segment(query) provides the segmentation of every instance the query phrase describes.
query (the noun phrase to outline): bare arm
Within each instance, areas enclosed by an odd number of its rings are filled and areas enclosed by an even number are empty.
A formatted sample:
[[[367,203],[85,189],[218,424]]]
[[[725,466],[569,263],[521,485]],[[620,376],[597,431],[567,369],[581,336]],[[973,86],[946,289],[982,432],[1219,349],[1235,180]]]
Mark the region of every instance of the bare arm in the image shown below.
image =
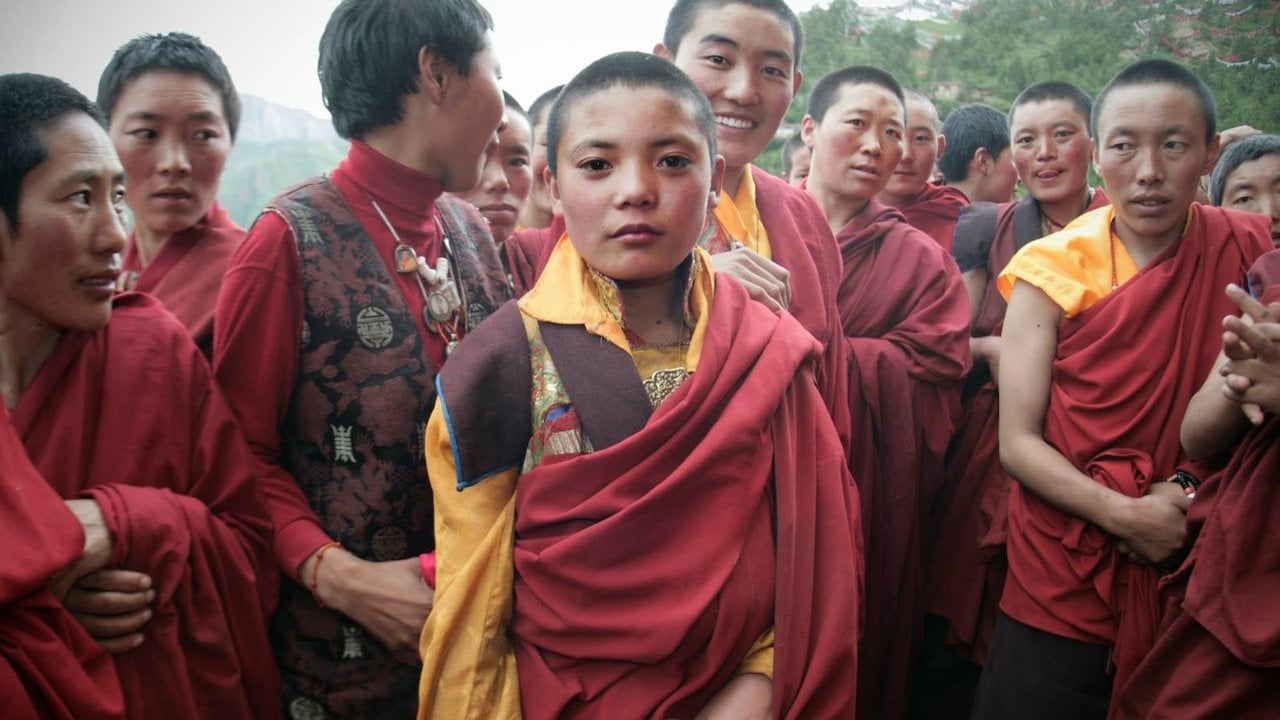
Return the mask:
[[[969,298],[970,316],[970,324],[975,323],[990,280],[990,275],[986,267],[978,267],[961,274]]]
[[[781,311],[789,308],[791,301],[790,272],[771,260],[747,248],[739,246],[729,252],[717,253],[711,257],[714,270],[734,277],[746,288],[750,297],[774,311]]]
[[[1181,548],[1185,538],[1185,500],[1157,493],[1134,499],[1107,488],[1087,476],[1044,440],[1043,427],[1048,405],[1061,310],[1045,293],[1021,280],[1015,284],[1005,321],[1005,360],[1000,370],[1000,452],[1003,465],[1025,488],[1053,506],[1101,527],[1151,562],[1159,564]]]

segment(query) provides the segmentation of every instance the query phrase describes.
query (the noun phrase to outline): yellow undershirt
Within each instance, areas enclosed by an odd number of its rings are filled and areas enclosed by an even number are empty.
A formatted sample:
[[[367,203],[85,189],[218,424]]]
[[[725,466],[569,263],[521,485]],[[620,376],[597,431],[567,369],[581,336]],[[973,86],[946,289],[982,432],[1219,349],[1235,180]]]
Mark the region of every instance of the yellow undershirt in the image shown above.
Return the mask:
[[[756,203],[756,191],[751,165],[747,165],[744,170],[741,182],[736,195],[732,198],[722,189],[718,203],[714,211],[714,216],[729,237],[766,258],[772,259],[770,240],[761,219]]]

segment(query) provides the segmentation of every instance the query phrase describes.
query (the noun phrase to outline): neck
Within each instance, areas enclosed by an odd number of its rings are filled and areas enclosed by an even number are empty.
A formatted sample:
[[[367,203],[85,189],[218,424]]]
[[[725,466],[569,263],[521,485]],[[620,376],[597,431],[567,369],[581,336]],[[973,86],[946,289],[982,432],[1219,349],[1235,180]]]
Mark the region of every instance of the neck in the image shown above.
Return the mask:
[[[0,391],[8,408],[14,407],[41,367],[56,348],[62,332],[23,313],[15,313],[7,301],[0,297]]]
[[[157,255],[165,243],[171,238],[172,234],[157,233],[140,223],[136,223],[134,230],[134,237],[138,258],[142,267],[148,266]]]
[[[525,228],[536,229],[546,228],[550,226],[553,216],[551,212],[528,204],[521,213],[519,220],[519,225]]]
[[[1140,235],[1132,232],[1116,219],[1112,225],[1116,235],[1135,264],[1140,270],[1171,246],[1183,235],[1184,223],[1178,223],[1167,232],[1159,236]]]
[[[1087,185],[1077,194],[1073,194],[1062,200],[1052,204],[1039,202],[1039,210],[1042,217],[1047,219],[1049,223],[1059,228],[1064,227],[1084,212],[1091,199],[1091,194]]]
[[[744,175],[747,171],[747,166],[742,166],[735,168],[726,168],[722,183],[722,191],[731,198],[736,197],[741,185]]]
[[[406,101],[403,106],[404,114],[400,122],[373,130],[360,139],[379,153],[403,165],[436,178],[441,178],[441,169],[430,160],[426,148],[422,147],[421,133],[410,132],[411,128],[427,126],[427,122],[416,109],[417,105]]]
[[[650,344],[663,344],[683,341],[684,337],[684,318],[682,285],[679,272],[675,272],[656,280],[637,282],[618,282],[619,293],[624,307],[627,327]]]
[[[817,180],[814,175],[810,175],[807,187],[817,200],[828,221],[833,233],[837,233],[863,211],[869,203],[870,198],[854,198],[834,192],[825,187],[821,180]]]
[[[893,207],[901,207],[907,204],[907,201],[919,193],[923,186],[922,184],[906,194],[900,195],[892,193],[887,190],[883,190],[875,196],[879,201],[886,205]]]
[[[971,172],[970,176],[964,180],[952,183],[947,183],[947,185],[956,189],[963,193],[970,202],[977,202],[981,199],[978,192],[978,184],[973,177],[976,173]]]

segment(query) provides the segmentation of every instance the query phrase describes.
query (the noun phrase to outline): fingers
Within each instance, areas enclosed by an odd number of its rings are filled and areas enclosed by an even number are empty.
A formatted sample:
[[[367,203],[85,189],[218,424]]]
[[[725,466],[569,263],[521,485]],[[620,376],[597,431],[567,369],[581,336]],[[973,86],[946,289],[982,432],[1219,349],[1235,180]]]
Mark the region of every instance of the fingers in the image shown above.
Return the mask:
[[[1242,403],[1240,407],[1247,420],[1254,426],[1260,426],[1266,419],[1264,411],[1260,405],[1255,403]]]
[[[154,590],[134,592],[98,591],[87,591],[76,585],[68,592],[63,605],[74,614],[103,615],[119,615],[146,609],[155,598]]]
[[[139,592],[147,590],[151,587],[152,581],[149,575],[136,571],[117,569],[104,569],[86,575],[76,583],[78,587],[88,590],[97,590],[123,592]]]
[[[718,272],[733,276],[743,284],[752,298],[764,304],[772,310],[778,311],[787,309],[791,302],[790,272],[766,258],[748,249],[738,248],[725,253],[720,253],[713,256],[713,267]]]
[[[133,633],[125,636],[113,638],[95,638],[98,642],[108,653],[115,654],[122,654],[138,647],[144,642],[145,638],[141,633]]]
[[[1228,330],[1236,335],[1241,343],[1249,348],[1253,356],[1265,362],[1280,362],[1280,345],[1273,341],[1280,338],[1280,324],[1272,323],[1246,324],[1238,321],[1228,324]]]
[[[1280,318],[1272,314],[1272,310],[1255,299],[1246,291],[1232,282],[1226,289],[1226,294],[1245,316],[1257,322],[1274,322]]]
[[[81,614],[72,612],[73,616],[83,625],[90,635],[98,639],[108,639],[121,638],[127,635],[139,633],[144,626],[150,621],[154,613],[150,608],[144,608],[136,611],[115,615]]]

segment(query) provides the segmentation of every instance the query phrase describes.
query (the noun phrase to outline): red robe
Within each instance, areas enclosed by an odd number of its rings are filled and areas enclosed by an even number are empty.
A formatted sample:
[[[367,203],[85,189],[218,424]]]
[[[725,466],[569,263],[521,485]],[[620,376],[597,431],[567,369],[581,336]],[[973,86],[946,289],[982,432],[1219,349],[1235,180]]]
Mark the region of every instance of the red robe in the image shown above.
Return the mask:
[[[34,465],[62,498],[88,497],[98,501],[114,543],[109,566],[148,573],[156,595],[141,647],[114,657],[130,718],[277,717],[279,682],[265,627],[275,602],[279,583],[270,552],[271,527],[257,482],[255,462],[206,362],[183,327],[153,297],[128,292],[116,298],[110,324],[93,334],[66,332],[13,410],[13,422]]]
[[[698,369],[654,412],[642,430],[607,449],[541,466],[520,476],[516,494],[515,607],[509,630],[518,659],[522,700],[527,717],[691,717],[723,686],[760,635],[771,626],[775,628],[774,718],[852,718],[862,575],[858,495],[842,460],[839,440],[813,384],[811,369],[819,348],[799,325],[752,302],[735,282],[719,282]],[[591,598],[590,603],[543,602],[543,598]],[[589,713],[574,698],[592,697]]]
[[[551,225],[546,228],[532,228],[519,230],[502,242],[500,247],[505,265],[512,281],[515,297],[521,297],[531,290],[546,264],[556,244],[566,230],[563,216],[553,216]]]
[[[11,426],[4,405],[0,405],[0,512],[0,545],[5,548],[4,562],[0,564],[0,707],[10,720],[53,718],[72,720],[124,717],[123,698],[111,659],[49,591],[50,578],[76,561],[83,551],[84,535],[79,522],[33,467]]]
[[[187,329],[206,358],[212,358],[214,310],[220,286],[230,258],[245,236],[245,231],[233,222],[225,210],[215,202],[204,217],[192,227],[175,234],[164,243],[155,257],[144,268],[138,255],[136,236],[131,236],[123,261],[124,274],[137,273],[136,281],[123,289],[153,294],[172,312]]]
[[[933,532],[926,571],[927,612],[946,619],[950,627],[947,641],[968,660],[982,665],[991,640],[1007,570],[1005,553],[1008,490],[1013,481],[1000,462],[998,448],[998,394],[985,365],[971,372],[962,401],[963,413],[948,454],[944,489],[930,521]],[[1029,196],[1020,201],[1001,204],[980,203],[963,213],[956,229],[954,251],[963,272],[985,266],[989,279],[972,331],[973,338],[999,334],[1007,304],[996,288],[996,278],[1020,248],[1041,236],[1039,204]],[[1086,212],[1109,204],[1109,197],[1098,187]]]
[[[1261,426],[1253,429],[1241,440],[1225,470],[1204,481],[1188,515],[1188,536],[1195,542],[1185,563],[1162,586],[1171,596],[1156,645],[1119,694],[1119,718],[1175,717],[1280,718],[1280,613],[1275,612],[1280,594],[1280,545],[1274,533],[1280,518],[1280,419],[1273,415]],[[1249,272],[1252,289],[1266,303],[1280,301],[1280,250],[1274,250],[1261,257]]]
[[[963,209],[970,204],[968,197],[954,187],[939,184],[925,183],[920,190],[897,208],[904,216],[908,224],[921,230],[935,240],[947,253],[951,253],[954,228]]]
[[[838,234],[844,270],[839,297],[848,370],[848,407],[853,416],[850,466],[860,491],[867,543],[866,621],[859,684],[859,714],[865,717],[899,717],[903,716],[909,665],[922,625],[922,519],[937,494],[942,477],[942,462],[959,410],[960,381],[970,367],[968,301],[957,267],[941,247],[894,210],[872,199],[866,208]]]
[[[1234,308],[1221,289],[1229,282],[1241,283],[1251,263],[1270,247],[1270,234],[1263,217],[1197,205],[1187,234],[1127,282],[1082,313],[1061,322],[1043,438],[1076,467],[1113,490],[1135,497],[1145,494],[1151,482],[1166,479],[1184,458],[1177,431],[1188,402],[1212,367],[1221,341],[1220,319]],[[1008,512],[1008,575],[1000,608],[1014,619],[1048,633],[1087,643],[1114,645],[1115,686],[1120,688],[1153,644],[1158,616],[1155,569],[1123,561],[1112,539],[1096,526],[1055,508],[1015,483],[1010,493]]]

